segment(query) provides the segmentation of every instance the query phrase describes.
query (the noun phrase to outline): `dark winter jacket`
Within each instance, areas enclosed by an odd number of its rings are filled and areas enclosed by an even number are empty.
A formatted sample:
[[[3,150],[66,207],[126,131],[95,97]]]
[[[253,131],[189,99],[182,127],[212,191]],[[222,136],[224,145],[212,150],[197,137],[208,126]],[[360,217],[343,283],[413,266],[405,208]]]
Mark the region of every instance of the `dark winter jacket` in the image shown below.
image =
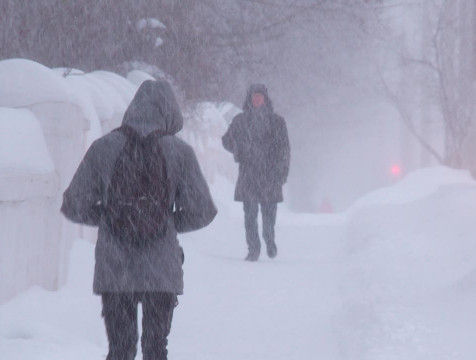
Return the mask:
[[[167,233],[163,238],[144,247],[134,247],[113,238],[105,224],[102,209],[115,162],[126,141],[125,136],[118,132],[112,132],[95,141],[88,150],[63,197],[62,211],[66,217],[77,223],[99,226],[99,231],[95,254],[94,292],[99,294],[109,292],[167,292],[181,295],[183,291],[182,250],[177,239],[177,233],[196,230],[208,225],[216,215],[216,209],[192,148],[174,135],[181,130],[183,122],[181,114],[170,85],[166,82],[146,81],[140,87],[124,115],[123,124],[131,126],[143,136],[160,129],[165,135],[158,140],[165,157],[172,190],[170,198],[170,206],[175,208],[175,212],[169,216]]]
[[[222,140],[224,148],[233,154],[235,161],[239,163],[239,174],[235,192],[235,200],[244,202],[249,201],[263,203],[274,203],[283,201],[282,185],[286,183],[289,170],[290,156],[290,149],[286,125],[283,118],[275,114],[265,86],[260,84],[256,84],[251,86],[247,94],[242,113],[238,114],[233,120]],[[265,104],[259,108],[253,108],[251,98],[254,92],[261,92],[265,98]]]

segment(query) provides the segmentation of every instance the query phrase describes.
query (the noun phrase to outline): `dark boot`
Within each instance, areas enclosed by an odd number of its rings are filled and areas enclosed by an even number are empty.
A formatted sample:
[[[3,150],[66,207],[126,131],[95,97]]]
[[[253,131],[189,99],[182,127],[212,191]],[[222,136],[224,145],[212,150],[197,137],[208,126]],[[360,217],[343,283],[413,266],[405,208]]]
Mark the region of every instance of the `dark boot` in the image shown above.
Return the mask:
[[[136,357],[138,336],[137,321],[137,301],[133,293],[108,293],[102,295],[103,310],[102,313],[104,318],[109,345],[109,352],[105,360],[132,360]]]
[[[277,203],[269,203],[267,204],[261,204],[261,208],[263,225],[263,238],[266,244],[267,248],[267,254],[269,258],[275,258],[277,255],[277,247],[275,241],[275,234],[274,229],[276,220],[277,212]]]
[[[268,257],[272,259],[276,257],[277,255],[277,247],[274,241],[272,243],[268,244],[267,245],[267,253]]]
[[[257,261],[259,257],[261,245],[260,242],[258,230],[258,203],[245,202],[243,205],[245,217],[245,221],[246,239],[249,253],[245,260],[250,261]]]
[[[152,292],[150,293],[145,293],[141,299],[143,311],[143,318],[142,320],[143,332],[141,340],[143,357],[144,360],[167,360],[167,338],[170,332],[173,313],[178,298],[173,294]]]
[[[253,262],[258,260],[259,258],[259,253],[257,253],[249,252],[247,256],[245,257],[245,261],[249,261]]]

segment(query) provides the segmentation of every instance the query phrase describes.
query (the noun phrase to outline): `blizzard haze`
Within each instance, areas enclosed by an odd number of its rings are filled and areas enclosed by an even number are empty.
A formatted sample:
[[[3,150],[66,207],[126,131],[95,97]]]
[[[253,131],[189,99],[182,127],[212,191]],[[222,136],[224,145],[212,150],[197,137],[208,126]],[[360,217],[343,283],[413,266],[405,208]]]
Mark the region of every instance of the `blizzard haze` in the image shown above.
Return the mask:
[[[0,76],[0,360],[105,359],[109,349],[101,309],[101,298],[92,293],[97,228],[72,224],[60,212],[63,194],[91,143],[120,125],[125,112],[140,85],[147,80],[166,80],[171,84],[184,117],[184,128],[176,135],[192,146],[219,213],[206,229],[177,236],[185,254],[184,273],[185,290],[174,313],[168,347],[170,359],[235,360],[473,360],[476,355],[476,153],[476,2],[461,0],[301,0],[181,0],[99,1],[85,0],[69,4],[61,0],[16,1],[5,0],[0,3]],[[247,90],[252,83],[265,83],[276,113],[285,119],[291,147],[290,172],[278,210],[276,227],[277,259],[268,259],[263,241],[259,262],[243,261],[247,253],[242,203],[233,201],[238,168],[232,155],[223,148],[222,138],[236,115],[241,112]],[[137,359],[143,358],[139,342]]]

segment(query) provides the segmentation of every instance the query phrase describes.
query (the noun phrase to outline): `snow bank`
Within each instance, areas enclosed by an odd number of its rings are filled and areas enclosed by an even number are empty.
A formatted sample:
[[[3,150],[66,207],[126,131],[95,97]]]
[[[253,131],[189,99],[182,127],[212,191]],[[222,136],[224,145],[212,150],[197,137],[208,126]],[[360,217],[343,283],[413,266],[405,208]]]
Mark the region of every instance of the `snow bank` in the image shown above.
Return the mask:
[[[121,104],[123,113],[127,107],[135,94],[137,87],[125,78],[117,74],[111,72],[103,71],[95,71],[90,74],[100,80],[107,84],[117,93],[118,97],[117,96],[118,101],[117,105]]]
[[[54,266],[58,264],[59,248],[55,248],[59,238],[60,221],[58,216],[54,216],[55,204],[59,188],[59,180],[45,142],[39,122],[33,113],[25,109],[0,108],[0,275],[0,303],[36,283],[52,290],[57,285],[58,271]]]
[[[17,173],[46,174],[54,172],[54,165],[50,157],[38,119],[35,116],[31,111],[24,109],[20,109],[0,108],[0,173]]]
[[[214,359],[279,359],[426,360],[445,359],[472,360],[476,352],[475,313],[476,293],[476,185],[464,172],[438,167],[412,173],[398,185],[380,191],[376,202],[375,193],[362,199],[352,211],[338,215],[298,215],[279,210],[276,231],[279,250],[278,258],[273,260],[264,257],[254,264],[242,262],[246,250],[241,203],[232,202],[233,185],[220,176],[211,187],[219,212],[214,222],[203,231],[180,235],[180,241],[185,251],[185,292],[175,313],[169,347],[171,356],[175,358]],[[53,294],[33,287],[0,307],[0,348],[5,359],[99,359],[105,357],[107,345],[100,312],[100,298],[92,295],[91,287],[94,264],[93,245],[77,240],[71,256],[71,274],[65,287]],[[419,189],[433,189],[420,197]]]
[[[67,285],[57,292],[48,292],[38,287],[32,287],[18,296],[14,300],[0,306],[0,346],[2,359],[43,360],[68,359],[72,360],[93,359],[99,359],[104,358],[107,347],[107,342],[101,316],[101,310],[100,297],[92,295],[91,288],[94,265],[94,253],[92,245],[84,241],[77,241],[71,253],[71,276],[68,280]]]
[[[233,118],[242,111],[242,109],[229,102],[222,102],[224,103],[219,103],[215,106],[228,125],[231,124]]]
[[[124,78],[114,73],[103,71],[95,71],[95,72],[80,74],[72,73],[66,76],[66,80],[70,85],[79,99],[84,112],[91,122],[91,130],[88,136],[88,146],[101,135],[120,125],[123,115],[134,95],[137,89],[136,85]]]
[[[92,143],[95,140],[101,136],[101,125],[97,110],[94,104],[93,88],[90,87],[84,80],[84,72],[80,70],[75,69],[55,68],[54,71],[63,76],[74,94],[80,106],[84,116],[89,122],[89,129],[87,133],[87,137],[85,145],[87,149]]]
[[[114,128],[120,125],[123,115],[134,95],[137,88],[133,83],[115,74],[102,71],[95,71],[97,72],[88,73],[83,76],[81,80],[84,81],[85,88],[88,89],[89,94],[101,122],[101,128],[103,134],[108,132]]]
[[[81,70],[73,69],[56,68],[54,71],[63,76],[74,94],[85,116],[90,121],[90,128],[87,135],[86,149],[90,146],[92,142],[98,138],[103,134],[120,125],[123,115],[134,95],[139,85],[145,80],[154,78],[139,70],[131,72],[130,76],[132,80],[127,79],[115,73],[104,71],[96,71],[89,73],[85,73]]]
[[[61,194],[69,183],[79,163],[90,144],[104,133],[120,125],[124,112],[138,87],[118,74],[102,71],[87,73],[77,69],[50,69],[38,63],[24,59],[0,60],[0,105],[5,107],[0,109],[0,200],[9,204],[1,207],[3,236],[1,246],[8,259],[14,259],[17,264],[9,262],[6,268],[10,272],[16,266],[20,269],[18,277],[4,278],[0,288],[9,287],[0,296],[0,301],[31,284],[36,284],[52,289],[63,284],[67,268],[66,258],[71,246],[71,240],[89,231],[67,221],[60,215]],[[21,253],[27,247],[33,252],[47,256],[49,264],[45,265],[45,258],[36,257],[32,259],[29,254]],[[18,222],[29,218],[29,228],[22,227]],[[11,202],[22,202],[19,206]],[[93,230],[91,238],[96,238]]]
[[[363,198],[349,211],[346,237],[347,275],[342,287],[345,303],[340,321],[341,340],[346,359],[373,359],[377,360],[396,359],[472,359],[476,353],[476,336],[474,332],[476,291],[476,229],[475,225],[476,203],[476,185],[467,172],[437,167],[414,172],[393,187],[375,192]]]
[[[184,112],[185,123],[184,128],[180,135],[186,141],[194,148],[205,176],[207,180],[212,184],[215,180],[215,175],[221,175],[234,182],[237,177],[237,166],[234,161],[232,155],[225,150],[222,145],[221,139],[228,127],[227,123],[221,112],[214,103],[207,102],[203,102],[196,105],[195,107]]]
[[[423,170],[417,171],[411,173],[393,186],[374,191],[364,196],[353,204],[349,210],[351,212],[355,211],[360,208],[378,205],[389,204],[401,204],[419,200],[429,196],[437,191],[442,186],[450,184],[476,184],[467,170],[456,170],[442,166],[427,168]]]
[[[75,103],[74,97],[65,81],[61,76],[45,66],[33,61],[24,59],[9,59],[0,61],[0,106],[9,107],[27,107],[33,104],[45,102],[62,102]]]

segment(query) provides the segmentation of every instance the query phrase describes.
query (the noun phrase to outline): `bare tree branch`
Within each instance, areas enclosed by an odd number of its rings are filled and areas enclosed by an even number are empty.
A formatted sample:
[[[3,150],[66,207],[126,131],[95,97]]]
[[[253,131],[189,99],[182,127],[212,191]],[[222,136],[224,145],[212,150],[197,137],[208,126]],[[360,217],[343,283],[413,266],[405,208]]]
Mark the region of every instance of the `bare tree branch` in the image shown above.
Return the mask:
[[[385,79],[381,70],[378,71],[380,79],[382,85],[386,95],[390,102],[396,109],[407,128],[410,132],[415,138],[421,146],[431,154],[440,164],[444,163],[443,157],[426,141],[425,137],[418,132],[409,114],[405,110],[398,98],[390,89],[386,80]]]

